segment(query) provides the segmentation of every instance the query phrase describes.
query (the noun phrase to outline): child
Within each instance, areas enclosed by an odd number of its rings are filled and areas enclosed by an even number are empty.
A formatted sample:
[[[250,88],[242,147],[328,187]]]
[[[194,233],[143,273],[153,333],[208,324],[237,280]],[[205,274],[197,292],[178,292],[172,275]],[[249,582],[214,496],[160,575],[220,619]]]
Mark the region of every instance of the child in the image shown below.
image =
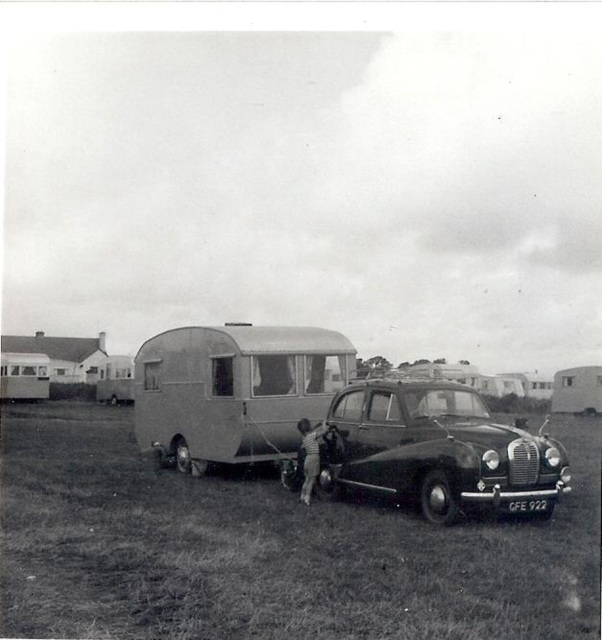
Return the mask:
[[[324,423],[319,424],[316,428],[312,430],[311,423],[307,418],[303,418],[298,423],[297,427],[303,436],[302,447],[306,455],[304,463],[304,473],[305,477],[300,498],[301,502],[309,506],[312,492],[314,484],[320,472],[320,446],[319,439],[323,437],[329,430],[329,426]]]

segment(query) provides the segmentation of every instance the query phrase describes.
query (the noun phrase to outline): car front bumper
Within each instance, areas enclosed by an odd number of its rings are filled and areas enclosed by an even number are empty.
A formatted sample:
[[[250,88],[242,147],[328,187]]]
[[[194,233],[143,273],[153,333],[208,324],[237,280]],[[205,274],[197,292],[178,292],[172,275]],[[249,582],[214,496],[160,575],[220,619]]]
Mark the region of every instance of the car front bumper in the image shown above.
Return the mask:
[[[497,508],[504,502],[516,500],[529,500],[548,499],[557,500],[562,496],[568,495],[571,491],[571,487],[559,480],[556,484],[556,487],[552,489],[528,490],[524,491],[502,491],[500,485],[495,485],[492,491],[474,492],[462,492],[460,497],[462,501],[466,502],[483,503],[490,503]]]

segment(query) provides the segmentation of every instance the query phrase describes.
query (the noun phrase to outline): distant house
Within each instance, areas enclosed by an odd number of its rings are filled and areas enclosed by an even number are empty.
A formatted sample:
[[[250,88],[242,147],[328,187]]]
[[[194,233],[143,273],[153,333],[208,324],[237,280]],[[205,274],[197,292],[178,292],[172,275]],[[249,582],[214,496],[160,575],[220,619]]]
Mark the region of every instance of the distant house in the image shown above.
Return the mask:
[[[544,400],[551,399],[553,391],[553,381],[552,377],[547,376],[537,373],[526,372],[528,373],[514,373],[498,374],[507,377],[515,378],[521,381],[526,397]]]
[[[25,354],[31,353],[45,354],[50,358],[49,371],[50,382],[67,383],[83,383],[96,384],[99,368],[107,358],[105,348],[106,334],[102,331],[97,338],[83,338],[49,337],[39,330],[34,336],[1,336],[1,348],[3,353],[7,352]]]
[[[554,387],[552,399],[552,412],[557,412],[593,414],[602,413],[602,366],[582,366],[558,371],[554,377]]]

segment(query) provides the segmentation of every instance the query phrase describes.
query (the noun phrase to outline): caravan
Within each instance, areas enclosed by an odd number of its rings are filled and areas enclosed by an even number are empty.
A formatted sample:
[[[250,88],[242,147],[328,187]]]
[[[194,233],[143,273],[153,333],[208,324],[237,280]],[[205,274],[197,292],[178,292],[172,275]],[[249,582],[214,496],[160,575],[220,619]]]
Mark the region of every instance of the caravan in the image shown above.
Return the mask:
[[[50,360],[47,355],[35,353],[1,353],[1,400],[41,400],[49,398],[49,372]]]
[[[134,400],[134,362],[132,356],[109,356],[106,360],[99,368],[99,378],[96,384],[96,400],[101,403],[120,404],[131,404]]]
[[[554,377],[554,386],[552,400],[552,413],[582,413],[586,415],[594,415],[602,412],[602,366],[582,366],[558,371]]]
[[[164,332],[144,342],[135,359],[135,418],[137,439],[142,450],[156,449],[166,461],[174,460],[180,472],[203,474],[209,462],[242,463],[279,460],[294,455],[301,441],[296,424],[304,416],[314,423],[325,418],[332,396],[355,375],[355,349],[347,338],[334,331],[310,327],[259,327],[243,324],[229,324],[222,327],[185,327]]]

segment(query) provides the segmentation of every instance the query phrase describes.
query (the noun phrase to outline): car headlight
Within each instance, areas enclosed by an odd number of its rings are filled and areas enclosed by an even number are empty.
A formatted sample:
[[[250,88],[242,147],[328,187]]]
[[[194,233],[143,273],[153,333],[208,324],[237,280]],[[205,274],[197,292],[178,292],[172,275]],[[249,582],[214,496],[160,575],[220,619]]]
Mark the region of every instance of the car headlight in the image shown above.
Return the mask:
[[[572,478],[572,476],[570,468],[568,466],[563,468],[560,475],[560,479],[567,485],[569,484]]]
[[[489,470],[494,470],[498,468],[500,459],[499,458],[499,454],[493,450],[489,450],[484,453],[482,458],[483,462]]]
[[[546,450],[545,455],[545,459],[547,463],[550,467],[557,467],[560,463],[560,455],[559,451],[555,447],[551,447]]]

